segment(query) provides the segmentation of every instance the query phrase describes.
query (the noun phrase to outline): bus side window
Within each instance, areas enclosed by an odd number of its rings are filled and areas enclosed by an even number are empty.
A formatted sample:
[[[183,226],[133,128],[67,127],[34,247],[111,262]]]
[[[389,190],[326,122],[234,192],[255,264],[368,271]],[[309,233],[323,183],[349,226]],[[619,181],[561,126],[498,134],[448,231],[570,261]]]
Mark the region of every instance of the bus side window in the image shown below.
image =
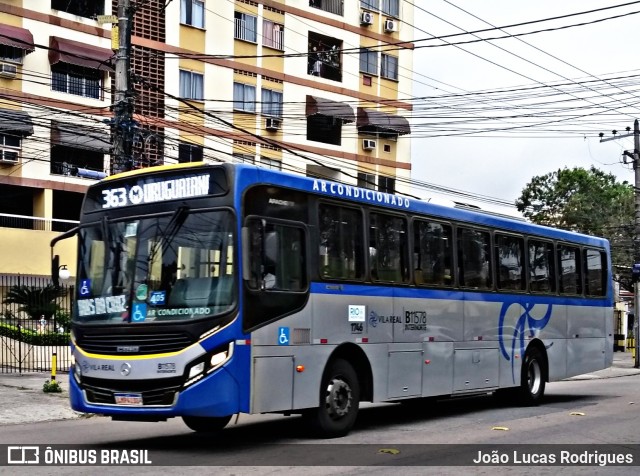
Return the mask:
[[[250,257],[249,255],[250,273],[248,280],[248,284],[251,289],[290,291],[303,291],[307,285],[306,279],[305,238],[304,230],[300,227],[255,221],[249,227]]]
[[[362,238],[362,214],[360,210],[353,209],[326,204],[320,204],[319,209],[319,248],[318,252],[319,258],[320,276],[324,279],[347,279],[362,280],[364,273],[364,252]]]
[[[586,249],[584,252],[584,262],[586,294],[589,296],[602,296],[606,295],[606,274],[605,272],[607,264],[606,259],[606,255],[601,251],[590,249]]]
[[[403,283],[408,282],[409,276],[408,261],[408,237],[406,220],[401,217],[378,213],[370,213],[370,219],[369,240],[370,252],[369,256],[372,279],[396,283]]]
[[[563,245],[558,247],[558,257],[560,277],[560,287],[559,291],[564,294],[582,294],[582,275],[580,255],[580,250],[575,247],[565,246]]]
[[[453,283],[451,266],[452,260],[452,229],[450,225],[431,222],[415,221],[414,226],[414,275],[416,284],[439,285],[449,286]]]
[[[458,273],[459,283],[461,286],[479,289],[488,289],[492,287],[492,273],[490,245],[490,236],[488,232],[464,228],[459,228],[457,241],[458,249]]]

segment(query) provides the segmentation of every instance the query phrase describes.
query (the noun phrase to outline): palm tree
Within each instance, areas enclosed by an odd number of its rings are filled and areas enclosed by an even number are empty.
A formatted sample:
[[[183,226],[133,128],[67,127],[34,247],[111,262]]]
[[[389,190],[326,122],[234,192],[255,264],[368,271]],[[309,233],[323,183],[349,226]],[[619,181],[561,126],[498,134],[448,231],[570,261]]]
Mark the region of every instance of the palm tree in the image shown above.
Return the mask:
[[[20,285],[12,285],[2,303],[7,304],[17,304],[20,306],[17,310],[25,312],[31,319],[37,319],[44,315],[46,319],[50,319],[60,307],[57,302],[57,299],[66,295],[66,290],[50,285],[43,287]]]

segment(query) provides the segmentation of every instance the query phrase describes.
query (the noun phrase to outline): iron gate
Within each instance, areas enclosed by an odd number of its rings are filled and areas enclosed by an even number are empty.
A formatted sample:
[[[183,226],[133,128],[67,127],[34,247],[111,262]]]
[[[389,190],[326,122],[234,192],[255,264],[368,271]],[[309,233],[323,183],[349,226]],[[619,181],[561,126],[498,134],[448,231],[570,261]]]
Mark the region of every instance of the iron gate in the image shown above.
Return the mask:
[[[54,353],[56,355],[56,371],[67,372],[70,365],[69,334],[73,294],[73,286],[63,286],[56,288],[48,277],[20,275],[0,275],[0,373],[14,373],[51,371]]]

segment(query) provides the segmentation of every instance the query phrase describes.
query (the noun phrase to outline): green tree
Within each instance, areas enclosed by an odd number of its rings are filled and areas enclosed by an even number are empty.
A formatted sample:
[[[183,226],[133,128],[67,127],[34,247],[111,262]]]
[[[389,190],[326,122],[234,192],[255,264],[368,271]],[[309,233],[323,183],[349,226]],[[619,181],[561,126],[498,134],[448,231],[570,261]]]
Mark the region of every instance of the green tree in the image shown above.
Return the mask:
[[[39,319],[43,314],[46,319],[50,319],[60,308],[57,302],[58,298],[65,296],[66,292],[64,289],[58,288],[52,285],[41,287],[21,285],[12,285],[2,303],[7,304],[15,304],[19,305],[18,310],[25,312],[31,319]]]
[[[535,223],[607,238],[610,242],[614,272],[621,276],[620,282],[625,287],[629,286],[629,268],[633,262],[634,188],[627,182],[618,183],[615,177],[592,166],[589,170],[582,168],[562,169],[540,176],[536,176],[525,186],[515,204],[525,217]]]

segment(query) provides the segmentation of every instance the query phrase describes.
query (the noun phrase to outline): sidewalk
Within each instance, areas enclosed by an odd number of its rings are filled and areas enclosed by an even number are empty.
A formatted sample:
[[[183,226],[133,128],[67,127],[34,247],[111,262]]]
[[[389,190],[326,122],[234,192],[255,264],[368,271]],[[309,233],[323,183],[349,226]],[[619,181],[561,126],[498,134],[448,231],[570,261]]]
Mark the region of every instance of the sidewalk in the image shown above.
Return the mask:
[[[46,380],[50,380],[50,375],[46,373],[0,373],[0,390],[2,405],[0,405],[0,426],[10,424],[19,424],[78,418],[86,416],[75,412],[69,407],[68,392],[68,374],[58,374],[57,381],[63,389],[63,393],[43,393],[43,386]],[[615,352],[613,364],[610,368],[570,378],[570,380],[605,379],[640,374],[640,369],[634,368],[634,360],[630,352]]]

